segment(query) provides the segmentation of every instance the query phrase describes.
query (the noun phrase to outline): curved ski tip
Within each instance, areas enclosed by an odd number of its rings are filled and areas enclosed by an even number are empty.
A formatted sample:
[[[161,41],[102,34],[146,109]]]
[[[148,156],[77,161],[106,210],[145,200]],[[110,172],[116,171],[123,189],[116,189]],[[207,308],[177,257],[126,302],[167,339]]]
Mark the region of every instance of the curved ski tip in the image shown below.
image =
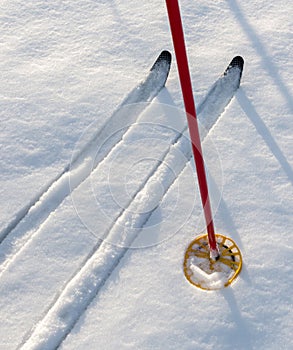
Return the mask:
[[[240,73],[240,79],[241,77],[244,65],[244,61],[243,57],[239,56],[235,56],[229,64],[224,73],[224,75],[226,75],[230,72],[232,68],[237,67],[239,69]]]
[[[172,56],[170,52],[166,50],[163,50],[160,54],[157,60],[158,61],[159,61],[163,60],[169,62],[167,63],[171,63]]]
[[[244,62],[244,60],[242,56],[235,56],[230,63],[229,67],[238,67],[242,70],[243,70]]]
[[[151,69],[152,70],[159,64],[162,62],[166,62],[168,65],[169,66],[171,65],[171,61],[172,57],[170,52],[166,50],[165,50],[163,51],[162,51],[156,60]]]

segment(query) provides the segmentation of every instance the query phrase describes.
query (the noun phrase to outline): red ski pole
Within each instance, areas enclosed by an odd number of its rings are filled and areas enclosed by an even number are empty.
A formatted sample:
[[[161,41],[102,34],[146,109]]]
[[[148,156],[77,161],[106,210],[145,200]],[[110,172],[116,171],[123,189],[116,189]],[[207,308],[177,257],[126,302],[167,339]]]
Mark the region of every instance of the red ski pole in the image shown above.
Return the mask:
[[[183,29],[178,1],[179,0],[166,0],[167,7],[170,25],[173,41],[180,81],[189,128],[196,168],[202,203],[206,222],[211,259],[212,258],[216,260],[219,258],[219,252],[215,236],[213,220],[206,175],[204,164],[197,120],[194,100],[186,50]]]

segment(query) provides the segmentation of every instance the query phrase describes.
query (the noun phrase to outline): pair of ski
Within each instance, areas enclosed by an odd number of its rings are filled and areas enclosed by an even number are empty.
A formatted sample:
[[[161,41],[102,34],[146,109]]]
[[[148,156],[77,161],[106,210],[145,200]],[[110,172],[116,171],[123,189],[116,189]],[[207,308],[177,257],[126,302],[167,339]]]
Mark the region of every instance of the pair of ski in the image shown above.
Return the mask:
[[[128,250],[128,248],[114,247],[110,250],[109,245],[99,242],[72,279],[68,282],[64,289],[43,319],[39,323],[32,332],[29,338],[24,343],[24,348],[37,348],[45,348],[49,343],[56,349],[71,331],[80,317],[95,297]],[[198,116],[204,126],[202,134],[202,139],[214,124],[239,87],[244,63],[242,57],[236,56],[230,63],[222,76],[218,78],[198,107]],[[132,103],[151,101],[165,85],[171,65],[171,54],[167,51],[163,51],[152,67],[146,79],[131,92],[124,101],[121,106]],[[186,147],[185,136],[186,127],[182,134],[178,134],[173,144],[162,156],[162,165],[175,146],[185,153],[186,162],[178,167],[177,177],[192,155],[191,148]],[[97,134],[107,136],[110,125],[114,125],[118,117],[117,111]],[[98,138],[94,137],[91,142],[91,146],[87,145],[83,151],[75,157],[74,162],[80,163],[84,156],[95,143]],[[136,195],[134,195],[127,208],[120,212],[115,221],[127,214],[126,210],[135,204]],[[176,176],[168,178],[165,182],[166,187],[161,199],[175,180]],[[144,214],[137,232],[153,213],[155,209]],[[118,143],[126,132],[128,128],[124,128],[113,142]],[[114,223],[113,227],[107,233],[112,234],[119,230]],[[151,174],[146,178],[145,183],[151,178]],[[138,118],[137,114],[130,119]],[[125,125],[132,120],[124,121]],[[103,160],[107,154],[103,152]],[[99,259],[100,254],[105,259]],[[111,143],[109,151],[113,148]],[[159,165],[156,171],[160,171]],[[66,320],[62,318],[66,315]]]

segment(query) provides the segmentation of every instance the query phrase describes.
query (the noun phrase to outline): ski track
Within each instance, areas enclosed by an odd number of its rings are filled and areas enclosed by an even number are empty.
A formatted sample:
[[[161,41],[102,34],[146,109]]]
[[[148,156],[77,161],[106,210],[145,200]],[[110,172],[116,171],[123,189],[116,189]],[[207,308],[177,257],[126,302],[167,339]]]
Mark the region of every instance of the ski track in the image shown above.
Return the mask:
[[[123,136],[138,117],[164,86],[169,70],[166,63],[162,62],[158,70],[151,69],[144,81],[138,84],[126,97],[107,121],[72,158],[71,163],[64,168],[62,172],[58,175],[38,194],[25,206],[16,214],[14,219],[0,232],[0,277],[7,267],[34,236],[38,229],[60,205],[71,192],[80,185],[89,175],[109,154],[114,147],[122,140]],[[133,107],[130,109],[125,107],[129,105]],[[70,175],[74,170],[75,176]],[[88,159],[94,159],[94,163]],[[100,153],[96,153],[98,148]],[[110,138],[110,142],[106,142]]]
[[[71,331],[79,319],[99,292],[111,274],[119,264],[133,242],[167,193],[171,186],[180,175],[192,157],[190,142],[188,137],[187,127],[173,139],[171,144],[163,154],[161,161],[153,168],[125,207],[120,211],[105,235],[111,242],[119,238],[121,246],[113,246],[104,240],[100,240],[58,296],[42,319],[29,333],[20,345],[21,349],[57,349]],[[239,73],[235,70],[226,80],[223,76],[219,78],[209,91],[206,97],[198,107],[198,113],[199,121],[203,121],[200,128],[202,141],[214,125],[232,98],[238,86],[232,85],[229,90],[227,80],[234,79],[233,74]],[[162,194],[155,195],[156,205],[150,210],[146,209],[149,200],[148,193],[161,193],[155,190],[159,180],[164,189]],[[121,224],[126,228],[126,234],[121,235]],[[178,153],[185,156],[178,157]]]

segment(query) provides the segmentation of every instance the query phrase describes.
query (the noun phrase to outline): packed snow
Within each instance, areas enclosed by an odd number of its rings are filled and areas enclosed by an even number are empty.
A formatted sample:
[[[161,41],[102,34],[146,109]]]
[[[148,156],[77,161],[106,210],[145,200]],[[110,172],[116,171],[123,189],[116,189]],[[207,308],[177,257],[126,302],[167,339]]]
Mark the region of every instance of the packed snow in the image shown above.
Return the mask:
[[[293,226],[292,114],[293,110],[292,65],[292,3],[287,1],[255,1],[225,0],[192,2],[185,0],[180,1],[192,80],[200,127],[216,230],[234,240],[240,249],[243,259],[243,270],[232,285],[215,291],[204,291],[189,283],[183,273],[183,260],[186,249],[192,240],[206,231],[191,151],[165,2],[155,0],[151,2],[86,0],[77,2],[67,0],[37,1],[10,0],[1,2],[0,98],[1,110],[0,157],[1,187],[0,252],[0,349],[166,349],[292,349],[292,254],[291,233]],[[173,59],[166,86],[160,91],[149,84],[149,70],[162,50],[170,50]],[[245,61],[241,85],[230,102],[232,91],[223,96],[225,80],[220,76],[235,55],[241,55]],[[206,276],[193,265],[193,270],[218,287],[225,284],[217,272]]]

